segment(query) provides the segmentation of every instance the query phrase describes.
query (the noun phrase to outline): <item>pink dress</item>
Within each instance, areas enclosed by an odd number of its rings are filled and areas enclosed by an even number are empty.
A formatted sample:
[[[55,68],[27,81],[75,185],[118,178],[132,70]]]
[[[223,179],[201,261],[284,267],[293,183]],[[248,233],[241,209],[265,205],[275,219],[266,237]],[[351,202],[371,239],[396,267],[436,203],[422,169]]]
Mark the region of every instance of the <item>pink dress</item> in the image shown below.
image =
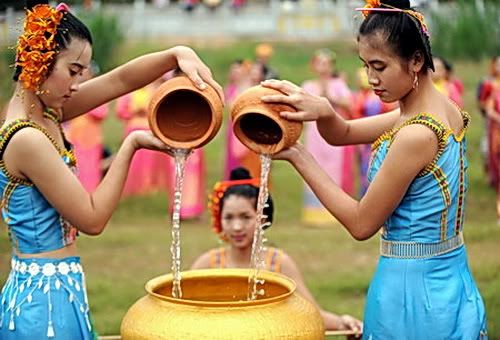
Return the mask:
[[[166,192],[168,183],[169,157],[165,154],[160,152],[148,150],[138,150],[134,155],[123,192],[124,197],[136,195],[141,195],[161,191]],[[125,124],[124,137],[132,132],[138,130],[149,130],[149,126],[147,116],[147,106],[151,94],[148,89],[144,88],[120,98],[117,103],[117,115]]]
[[[103,150],[103,140],[101,128],[102,121],[106,116],[108,112],[108,105],[106,104],[94,109],[86,114],[71,120],[66,126],[66,132],[69,140],[74,146],[76,157],[78,161],[77,166],[77,175],[84,188],[89,192],[93,192],[97,187],[101,180],[102,174],[101,165]]]
[[[331,146],[322,138],[317,129],[316,123],[308,122],[305,126],[305,137],[304,144],[307,149],[314,157],[319,164],[327,173],[342,189],[348,193],[353,193],[354,185],[354,171],[353,166],[355,151],[354,147],[350,146]],[[307,184],[305,184],[304,193],[304,205],[302,217],[304,223],[312,225],[328,225],[335,221],[334,217],[327,211],[312,191]],[[343,79],[339,78],[331,78],[327,86],[328,95],[335,101],[336,98],[340,98],[351,97],[351,92]],[[321,89],[318,83],[314,81],[306,81],[303,85],[304,90],[312,94],[321,95]],[[346,118],[350,118],[350,113],[337,107],[336,110]]]

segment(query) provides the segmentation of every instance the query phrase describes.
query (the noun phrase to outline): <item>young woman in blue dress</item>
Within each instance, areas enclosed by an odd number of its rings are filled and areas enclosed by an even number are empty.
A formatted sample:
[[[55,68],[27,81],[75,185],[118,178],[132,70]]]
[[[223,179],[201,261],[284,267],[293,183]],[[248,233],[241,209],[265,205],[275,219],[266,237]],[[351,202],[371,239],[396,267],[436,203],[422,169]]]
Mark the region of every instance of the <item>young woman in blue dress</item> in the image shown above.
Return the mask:
[[[308,94],[299,87],[287,81],[265,81],[263,85],[283,91],[283,95],[262,97],[262,101],[285,103],[295,107],[298,112],[281,112],[284,118],[302,121],[316,121],[319,132],[328,143],[335,145],[373,143],[373,154],[368,176],[371,183],[364,197],[358,201],[346,194],[329,177],[300,143],[275,156],[290,162],[309,185],[324,205],[343,225],[356,240],[365,240],[381,232],[379,263],[369,289],[365,309],[363,339],[483,339],[487,337],[485,311],[483,301],[469,270],[462,232],[467,184],[467,166],[465,133],[471,119],[433,86],[431,75],[433,65],[428,33],[423,16],[411,8],[408,0],[370,0],[362,10],[365,18],[360,27],[358,38],[359,56],[365,67],[371,86],[383,102],[399,101],[400,109],[394,112],[362,119],[347,121],[337,114],[326,99]]]
[[[43,1],[28,1],[24,30],[18,41],[15,75],[16,88],[6,110],[5,122],[0,128],[0,183],[2,216],[7,226],[12,246],[12,269],[0,295],[0,339],[92,339],[96,335],[92,325],[85,285],[85,279],[75,243],[78,232],[96,236],[102,232],[118,203],[130,163],[135,151],[144,148],[166,152],[168,147],[150,133],[142,131],[132,133],[125,139],[107,173],[94,192],[86,192],[72,171],[76,162],[70,144],[66,141],[60,124],[124,94],[142,87],[178,66],[200,89],[212,84],[221,94],[221,88],[212,78],[209,69],[189,47],[177,47],[139,57],[103,75],[80,84],[83,73],[90,65],[92,50],[90,33],[83,23],[70,13],[69,8],[62,4],[54,8]]]

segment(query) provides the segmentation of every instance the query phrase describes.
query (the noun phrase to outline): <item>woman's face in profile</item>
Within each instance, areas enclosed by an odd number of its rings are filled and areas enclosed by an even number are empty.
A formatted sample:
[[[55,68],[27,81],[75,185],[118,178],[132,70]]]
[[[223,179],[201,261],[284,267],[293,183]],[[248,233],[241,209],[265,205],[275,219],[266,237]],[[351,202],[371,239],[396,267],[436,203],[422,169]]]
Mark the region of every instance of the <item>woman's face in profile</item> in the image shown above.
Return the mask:
[[[359,56],[364,64],[368,77],[368,81],[377,96],[384,102],[392,102],[400,100],[412,90],[415,74],[409,70],[409,63],[401,59],[392,49],[388,44],[382,34],[378,33],[374,33],[367,36],[360,36],[358,42]]]
[[[91,61],[92,51],[91,45],[86,41],[79,39],[73,39],[66,49],[59,52],[53,68],[45,81],[41,84],[40,89],[43,94],[39,95],[45,106],[49,107],[56,110],[62,108],[65,102],[69,100],[76,91],[78,91],[79,85],[84,79],[86,70],[88,69]]]

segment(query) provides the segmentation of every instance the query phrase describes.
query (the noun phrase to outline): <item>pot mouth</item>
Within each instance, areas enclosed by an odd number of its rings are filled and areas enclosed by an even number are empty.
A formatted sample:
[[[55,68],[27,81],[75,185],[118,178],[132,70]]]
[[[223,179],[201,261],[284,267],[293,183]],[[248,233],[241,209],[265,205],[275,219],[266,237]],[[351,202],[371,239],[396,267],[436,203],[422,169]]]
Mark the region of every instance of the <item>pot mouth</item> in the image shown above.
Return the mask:
[[[181,284],[183,296],[182,299],[173,298],[171,294],[172,288],[173,274],[164,275],[154,278],[147,282],[145,287],[148,294],[165,301],[172,303],[196,306],[215,307],[234,307],[253,306],[271,303],[284,300],[295,292],[296,286],[292,280],[280,274],[263,270],[259,271],[258,279],[265,279],[264,285],[258,285],[258,289],[263,288],[265,294],[256,300],[250,301],[247,300],[248,287],[249,278],[252,273],[251,269],[204,269],[202,270],[192,270],[181,273],[182,279]]]
[[[233,124],[233,128],[236,135],[240,141],[253,151],[264,154],[272,154],[281,150],[284,145],[284,128],[279,120],[273,119],[273,116],[261,109],[257,108],[248,107],[245,112],[238,115]]]
[[[168,145],[175,148],[185,148],[188,143],[188,148],[198,147],[202,144],[210,137],[215,124],[213,117],[213,113],[214,109],[206,98],[198,92],[189,89],[181,88],[169,93],[157,103],[153,109],[152,116],[157,129],[158,137]]]

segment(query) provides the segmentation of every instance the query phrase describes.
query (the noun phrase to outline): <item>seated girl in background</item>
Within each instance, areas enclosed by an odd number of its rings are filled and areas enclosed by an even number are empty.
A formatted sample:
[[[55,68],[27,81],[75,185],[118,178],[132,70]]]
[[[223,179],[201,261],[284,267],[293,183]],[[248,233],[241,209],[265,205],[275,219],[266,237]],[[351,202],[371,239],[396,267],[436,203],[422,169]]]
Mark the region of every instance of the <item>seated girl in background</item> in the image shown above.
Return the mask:
[[[215,185],[212,197],[218,197],[222,192],[222,198],[217,202],[212,199],[212,213],[214,230],[223,240],[227,242],[228,246],[209,250],[198,258],[190,269],[219,268],[249,268],[257,213],[256,209],[259,190],[258,179],[250,177],[248,170],[244,168],[236,168],[231,172],[230,181],[219,182]],[[297,292],[302,296],[318,307],[323,318],[326,330],[353,330],[362,332],[362,322],[349,315],[338,315],[322,310],[317,303],[305,284],[299,269],[293,259],[282,250],[268,246],[262,257],[265,261],[265,270],[282,273],[294,280],[297,286]],[[273,219],[273,202],[269,195],[268,204],[263,213],[268,216],[268,221],[272,223]]]

